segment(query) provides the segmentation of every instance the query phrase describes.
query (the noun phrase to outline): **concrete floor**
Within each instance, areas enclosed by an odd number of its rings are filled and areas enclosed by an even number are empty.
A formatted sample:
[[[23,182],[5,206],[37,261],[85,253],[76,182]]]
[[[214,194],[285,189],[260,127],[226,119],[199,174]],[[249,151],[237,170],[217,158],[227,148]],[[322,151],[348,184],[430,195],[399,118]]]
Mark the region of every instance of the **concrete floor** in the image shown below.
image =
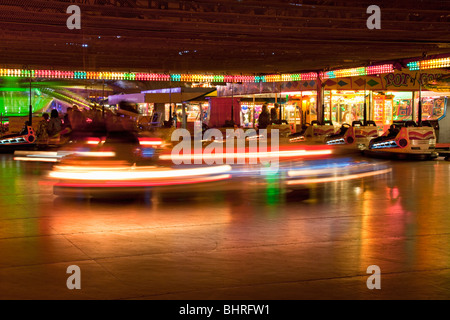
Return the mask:
[[[264,190],[245,187],[238,192],[212,190],[208,193],[182,194],[172,197],[154,194],[152,199],[131,201],[70,201],[52,196],[52,186],[39,184],[49,165],[14,162],[11,156],[0,154],[0,299],[70,299],[245,300],[251,299],[286,300],[313,299],[450,299],[450,293],[450,163],[440,160],[424,162],[391,162],[392,173],[383,176],[311,186],[302,193],[303,197],[286,197],[280,193],[276,180],[269,183]],[[69,290],[66,285],[67,267],[77,265],[81,270],[81,290]],[[381,290],[368,290],[366,283],[368,278],[367,267],[377,264],[381,270]]]

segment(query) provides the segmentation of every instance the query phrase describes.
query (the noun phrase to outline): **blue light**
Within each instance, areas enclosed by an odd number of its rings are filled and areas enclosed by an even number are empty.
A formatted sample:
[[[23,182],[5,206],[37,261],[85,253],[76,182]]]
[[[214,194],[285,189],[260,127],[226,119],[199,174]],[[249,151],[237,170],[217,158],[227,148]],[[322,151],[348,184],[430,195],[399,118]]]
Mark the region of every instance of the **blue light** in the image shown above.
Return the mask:
[[[153,148],[143,148],[142,151],[142,157],[145,158],[152,158],[155,154],[155,149]]]
[[[329,145],[332,145],[345,144],[345,142],[344,138],[340,138],[338,139],[327,141],[328,146]]]
[[[375,149],[390,148],[398,148],[398,146],[395,140],[391,140],[387,141],[376,143],[371,147],[371,149]]]

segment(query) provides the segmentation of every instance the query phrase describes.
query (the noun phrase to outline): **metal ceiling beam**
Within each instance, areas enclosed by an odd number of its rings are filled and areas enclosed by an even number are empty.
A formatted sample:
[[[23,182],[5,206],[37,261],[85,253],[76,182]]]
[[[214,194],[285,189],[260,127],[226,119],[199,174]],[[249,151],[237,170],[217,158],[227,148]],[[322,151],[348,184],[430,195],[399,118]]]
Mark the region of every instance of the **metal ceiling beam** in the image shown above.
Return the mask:
[[[311,0],[267,1],[244,0],[238,2],[234,0],[164,1],[168,4],[158,9],[157,1],[137,0],[86,0],[80,1],[2,0],[0,4],[0,65],[24,64],[52,68],[104,68],[168,70],[178,72],[189,70],[213,72],[241,71],[247,73],[289,71],[316,68],[324,68],[330,65],[361,64],[369,60],[421,55],[425,52],[442,53],[450,51],[450,10],[440,1],[427,1],[418,5],[404,0],[383,4],[382,11],[382,30],[369,31],[366,27],[366,8],[372,1]],[[65,26],[68,16],[64,11],[70,4],[78,4],[82,9],[82,30],[69,31]]]

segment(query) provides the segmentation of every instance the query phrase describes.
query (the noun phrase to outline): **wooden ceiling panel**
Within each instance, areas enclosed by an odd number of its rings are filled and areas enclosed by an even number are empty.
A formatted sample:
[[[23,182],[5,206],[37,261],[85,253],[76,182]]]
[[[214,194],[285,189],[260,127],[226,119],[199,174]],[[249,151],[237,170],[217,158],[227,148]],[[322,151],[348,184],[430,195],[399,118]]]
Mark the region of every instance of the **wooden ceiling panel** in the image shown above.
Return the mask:
[[[196,72],[256,74],[260,73],[293,72],[363,65],[372,61],[396,59],[450,52],[450,1],[395,1],[381,6],[382,30],[370,30],[366,28],[367,8],[373,1],[312,0],[268,1],[224,0],[176,1],[124,0],[75,0],[71,2],[52,0],[1,0],[0,5],[0,66],[57,69],[175,72]],[[66,26],[67,15],[66,10],[71,3],[81,7],[81,30],[69,30]]]

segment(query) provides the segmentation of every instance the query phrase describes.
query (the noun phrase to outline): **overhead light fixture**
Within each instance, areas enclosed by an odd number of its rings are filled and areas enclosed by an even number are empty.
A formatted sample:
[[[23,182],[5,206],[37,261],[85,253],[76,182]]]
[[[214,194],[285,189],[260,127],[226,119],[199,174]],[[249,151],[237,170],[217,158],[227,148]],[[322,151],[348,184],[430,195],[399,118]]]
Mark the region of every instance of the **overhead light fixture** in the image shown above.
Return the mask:
[[[411,72],[412,71],[425,70],[429,69],[442,68],[450,67],[450,57],[446,57],[448,58],[432,59],[417,61],[413,61],[408,63],[407,65]]]

